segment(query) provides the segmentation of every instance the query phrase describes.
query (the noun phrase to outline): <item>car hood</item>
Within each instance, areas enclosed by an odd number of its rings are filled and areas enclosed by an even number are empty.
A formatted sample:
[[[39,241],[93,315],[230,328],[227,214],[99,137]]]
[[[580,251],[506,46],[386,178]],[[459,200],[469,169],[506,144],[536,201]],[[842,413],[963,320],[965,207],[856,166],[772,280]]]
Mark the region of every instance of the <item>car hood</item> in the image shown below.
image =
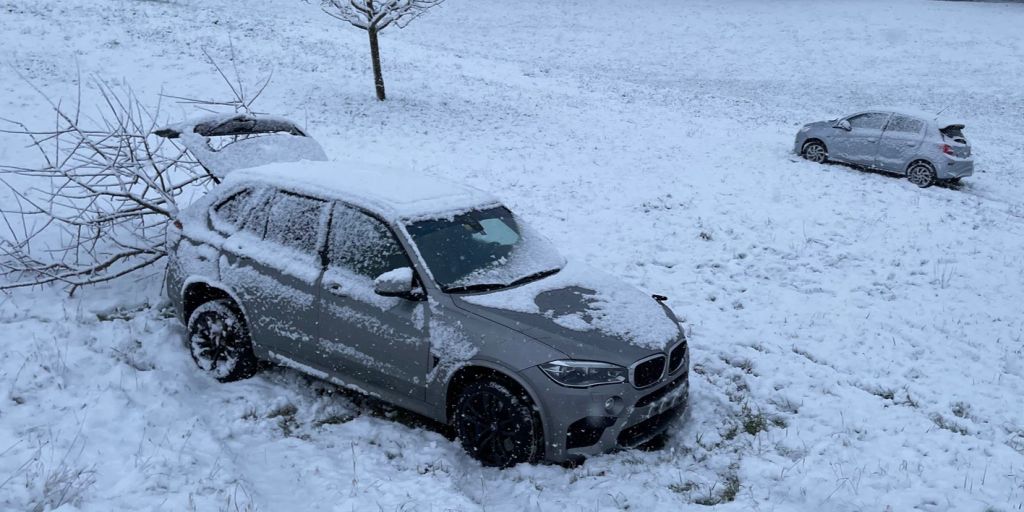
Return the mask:
[[[535,282],[503,290],[477,294],[452,296],[457,307],[518,331],[575,359],[604,361],[626,366],[639,359],[664,350],[682,336],[678,324],[670,310],[646,294],[619,279],[581,265],[570,263],[557,274]]]
[[[818,128],[827,128],[833,126],[838,120],[830,120],[828,121],[821,121],[813,122],[805,124],[803,128],[807,129]]]

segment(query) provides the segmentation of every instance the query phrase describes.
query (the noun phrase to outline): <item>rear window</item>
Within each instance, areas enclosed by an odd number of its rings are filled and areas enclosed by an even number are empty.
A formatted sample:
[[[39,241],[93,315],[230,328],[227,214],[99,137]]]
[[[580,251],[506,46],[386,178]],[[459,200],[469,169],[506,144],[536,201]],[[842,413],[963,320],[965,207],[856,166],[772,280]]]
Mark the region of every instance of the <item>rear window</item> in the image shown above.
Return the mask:
[[[249,206],[253,197],[253,191],[250,189],[246,189],[235,194],[220,203],[213,208],[211,219],[216,229],[226,232],[232,232],[237,230],[241,225],[249,211]]]
[[[277,193],[269,209],[269,218],[266,230],[265,239],[308,253],[315,253],[318,246],[319,235],[326,223],[327,202],[282,191]]]
[[[922,121],[909,117],[899,115],[895,115],[889,122],[886,128],[887,131],[890,131],[906,133],[920,133],[923,128],[924,124]]]

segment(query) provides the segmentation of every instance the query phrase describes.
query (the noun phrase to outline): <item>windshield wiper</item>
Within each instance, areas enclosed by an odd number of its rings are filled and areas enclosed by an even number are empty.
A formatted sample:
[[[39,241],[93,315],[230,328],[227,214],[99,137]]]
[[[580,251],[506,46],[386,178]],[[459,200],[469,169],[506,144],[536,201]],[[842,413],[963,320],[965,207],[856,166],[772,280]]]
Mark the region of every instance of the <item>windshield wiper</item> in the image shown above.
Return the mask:
[[[559,268],[555,268],[531,274],[516,280],[509,284],[509,286],[515,286],[539,280],[557,273],[561,270]]]
[[[502,289],[511,286],[507,284],[489,283],[485,283],[481,284],[474,284],[444,288],[443,291],[447,293],[456,293],[477,292],[492,291]]]
[[[479,292],[493,291],[520,285],[542,279],[560,271],[559,267],[531,274],[515,280],[508,284],[490,283],[474,284],[444,288],[443,291],[447,293],[456,293]]]

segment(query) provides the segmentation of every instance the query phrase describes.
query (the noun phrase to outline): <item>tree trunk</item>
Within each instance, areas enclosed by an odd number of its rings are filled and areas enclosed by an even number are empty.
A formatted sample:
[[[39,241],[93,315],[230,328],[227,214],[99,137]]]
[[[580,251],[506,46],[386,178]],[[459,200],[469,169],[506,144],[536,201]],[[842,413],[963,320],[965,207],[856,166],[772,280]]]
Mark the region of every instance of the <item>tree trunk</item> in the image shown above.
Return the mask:
[[[372,63],[377,99],[381,101],[385,100],[385,90],[381,67],[379,46],[377,32],[376,28],[372,28],[368,30],[370,45]]]

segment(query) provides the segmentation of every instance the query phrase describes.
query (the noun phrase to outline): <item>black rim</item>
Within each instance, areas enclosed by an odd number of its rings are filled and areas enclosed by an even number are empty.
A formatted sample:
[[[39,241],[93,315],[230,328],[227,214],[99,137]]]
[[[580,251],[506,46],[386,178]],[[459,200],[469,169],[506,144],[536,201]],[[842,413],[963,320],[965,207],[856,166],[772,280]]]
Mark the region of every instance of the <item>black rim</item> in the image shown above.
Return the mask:
[[[501,467],[506,467],[528,460],[532,451],[533,437],[533,418],[527,407],[494,390],[486,388],[472,391],[460,400],[458,423],[458,434],[467,450],[485,465]]]
[[[240,355],[237,341],[240,336],[240,325],[237,319],[211,311],[202,313],[194,321],[190,338],[191,342],[192,356],[199,367],[221,378],[226,377],[232,373],[237,365]]]

